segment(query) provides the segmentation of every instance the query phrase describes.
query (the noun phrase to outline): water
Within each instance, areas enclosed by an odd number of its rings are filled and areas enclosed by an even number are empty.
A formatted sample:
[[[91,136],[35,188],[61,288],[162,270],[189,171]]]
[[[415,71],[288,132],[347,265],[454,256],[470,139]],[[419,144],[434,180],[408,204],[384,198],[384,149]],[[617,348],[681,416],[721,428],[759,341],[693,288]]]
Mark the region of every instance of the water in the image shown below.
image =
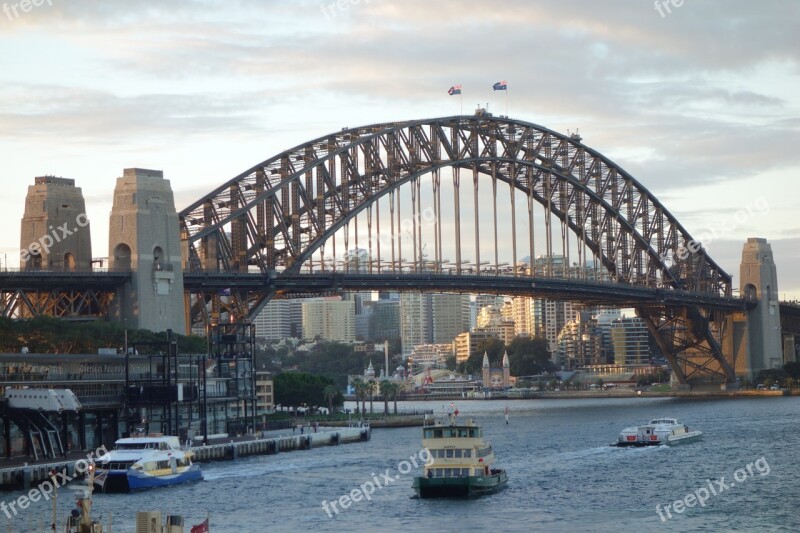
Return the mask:
[[[421,500],[413,497],[412,480],[419,470],[403,475],[413,455],[419,461],[421,428],[375,430],[369,442],[203,465],[205,482],[126,495],[96,495],[94,515],[107,523],[109,513],[113,514],[114,531],[134,532],[135,511],[159,509],[186,517],[186,533],[210,512],[212,532],[355,531],[433,531],[437,533],[471,531],[589,531],[593,532],[706,531],[798,531],[800,523],[794,500],[800,492],[800,470],[796,458],[800,397],[692,401],[675,399],[532,400],[509,401],[510,424],[504,424],[505,401],[457,401],[461,415],[472,415],[495,447],[498,465],[509,470],[509,487],[500,493],[472,500]],[[704,432],[704,441],[676,447],[621,449],[608,446],[624,426],[642,423],[655,416],[671,416]],[[386,484],[381,474],[388,469],[392,482],[372,493],[371,501],[361,500],[329,518],[321,502],[335,500],[375,478]],[[707,480],[721,479],[728,488],[710,496],[703,507],[695,506],[661,520],[656,510],[709,486]],[[18,515],[13,531],[29,531],[27,523],[44,524],[50,517],[50,503],[38,502]],[[58,515],[63,518],[75,501],[62,496]],[[23,493],[1,495],[7,503]],[[424,406],[441,411],[442,401]],[[0,513],[0,531],[5,531],[6,519]]]

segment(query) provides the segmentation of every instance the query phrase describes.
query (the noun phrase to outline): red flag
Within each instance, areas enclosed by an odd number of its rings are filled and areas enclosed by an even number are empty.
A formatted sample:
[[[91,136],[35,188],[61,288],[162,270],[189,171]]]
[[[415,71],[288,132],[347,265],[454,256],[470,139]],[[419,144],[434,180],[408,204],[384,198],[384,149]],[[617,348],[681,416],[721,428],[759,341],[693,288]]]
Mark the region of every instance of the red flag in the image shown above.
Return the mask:
[[[192,527],[190,533],[208,533],[209,531],[209,522],[208,517],[205,521],[200,524],[197,525]]]

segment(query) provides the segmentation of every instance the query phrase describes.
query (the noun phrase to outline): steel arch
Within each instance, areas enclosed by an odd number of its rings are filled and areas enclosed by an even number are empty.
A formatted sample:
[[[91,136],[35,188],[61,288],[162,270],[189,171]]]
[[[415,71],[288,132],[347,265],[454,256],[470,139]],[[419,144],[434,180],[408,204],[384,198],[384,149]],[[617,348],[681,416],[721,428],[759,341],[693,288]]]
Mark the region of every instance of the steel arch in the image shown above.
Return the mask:
[[[553,216],[599,259],[613,280],[623,284],[694,292],[721,297],[731,297],[731,278],[707,254],[678,221],[642,184],[604,155],[584,145],[578,135],[564,135],[532,123],[484,114],[369,125],[328,134],[271,157],[232,179],[180,212],[182,237],[188,246],[189,271],[246,272],[252,266],[264,273],[297,273],[303,264],[340,229],[383,196],[391,193],[427,174],[437,175],[441,169],[470,170],[477,175],[490,176],[509,184],[546,209],[547,221]],[[224,305],[229,313],[241,319],[259,310],[269,297],[234,292]],[[206,297],[195,303],[196,312],[206,312]]]

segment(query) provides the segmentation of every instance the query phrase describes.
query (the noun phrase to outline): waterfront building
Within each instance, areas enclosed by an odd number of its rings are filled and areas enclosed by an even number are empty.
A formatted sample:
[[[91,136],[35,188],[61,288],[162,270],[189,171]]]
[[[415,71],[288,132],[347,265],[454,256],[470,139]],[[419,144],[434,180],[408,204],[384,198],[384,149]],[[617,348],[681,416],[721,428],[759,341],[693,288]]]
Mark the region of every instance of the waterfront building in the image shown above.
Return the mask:
[[[235,434],[255,425],[255,414],[249,404],[246,414],[242,398],[250,396],[251,360],[245,357],[211,358],[198,355],[181,355],[171,358],[175,371],[172,385],[166,385],[164,370],[168,355],[115,354],[111,355],[58,355],[25,353],[21,354],[0,354],[0,397],[10,388],[53,389],[70,389],[78,398],[82,406],[79,412],[38,413],[39,424],[48,423],[57,430],[64,448],[72,450],[93,450],[104,444],[110,450],[117,439],[127,435],[136,427],[144,426],[149,431],[178,435],[183,442],[192,437],[199,439],[204,434],[203,415],[205,410],[207,435]],[[8,457],[33,457],[32,441],[21,414],[13,414],[3,403],[0,407],[0,453]],[[273,400],[263,395],[262,406],[267,407]],[[267,391],[265,380],[261,379],[265,395]],[[41,459],[41,448],[36,451]]]
[[[270,372],[262,371],[255,371],[256,385],[256,416],[259,417],[272,413],[274,409],[274,401],[273,380]]]
[[[650,357],[649,333],[642,319],[638,317],[622,317],[613,321],[610,328],[610,334],[614,352],[614,362],[618,365],[625,365],[642,364],[647,363]]]

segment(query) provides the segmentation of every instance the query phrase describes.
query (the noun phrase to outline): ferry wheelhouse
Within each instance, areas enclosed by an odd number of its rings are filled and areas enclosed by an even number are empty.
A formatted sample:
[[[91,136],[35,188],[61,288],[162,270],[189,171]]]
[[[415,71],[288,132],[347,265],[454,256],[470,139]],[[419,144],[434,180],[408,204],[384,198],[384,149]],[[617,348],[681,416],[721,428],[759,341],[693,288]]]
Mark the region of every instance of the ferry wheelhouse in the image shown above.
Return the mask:
[[[178,437],[152,434],[147,436],[135,436],[117,440],[115,449],[99,460],[96,466],[95,484],[105,492],[125,492],[179,484],[203,479],[199,465],[192,464],[192,452],[181,449]]]
[[[423,475],[414,479],[414,488],[419,498],[454,497],[470,497],[494,492],[505,487],[508,479],[505,470],[492,467],[495,457],[491,444],[483,439],[483,430],[470,419],[464,422],[458,422],[456,415],[451,415],[447,421],[438,420],[426,421],[423,427],[423,447],[429,451],[431,459],[424,467]]]

